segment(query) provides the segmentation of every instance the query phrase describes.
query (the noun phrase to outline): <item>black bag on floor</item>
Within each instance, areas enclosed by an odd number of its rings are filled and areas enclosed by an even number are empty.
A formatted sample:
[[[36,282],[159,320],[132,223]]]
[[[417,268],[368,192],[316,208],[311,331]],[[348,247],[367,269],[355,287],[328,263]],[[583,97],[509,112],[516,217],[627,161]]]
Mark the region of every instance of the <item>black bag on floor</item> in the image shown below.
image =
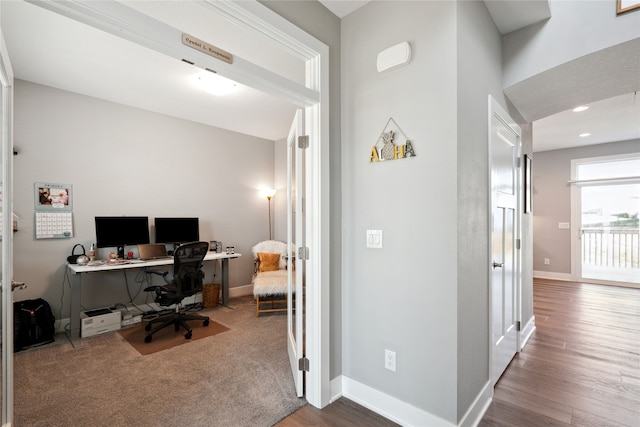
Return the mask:
[[[55,329],[55,319],[53,315],[49,304],[42,298],[14,302],[14,352],[41,345],[47,344],[54,341]]]

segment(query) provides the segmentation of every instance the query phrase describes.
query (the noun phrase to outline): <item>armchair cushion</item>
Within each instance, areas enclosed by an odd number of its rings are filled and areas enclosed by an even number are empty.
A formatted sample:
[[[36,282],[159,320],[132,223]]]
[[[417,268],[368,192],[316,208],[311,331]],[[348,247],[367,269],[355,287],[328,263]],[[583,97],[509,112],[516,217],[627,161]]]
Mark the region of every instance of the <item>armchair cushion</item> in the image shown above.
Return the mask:
[[[279,269],[280,259],[280,253],[266,253],[260,252],[256,255],[258,255],[258,272],[276,271]]]
[[[285,242],[272,240],[266,240],[268,241],[263,241],[255,245],[252,249],[252,254],[256,262],[258,259],[258,253],[275,253],[280,254],[279,269],[287,269],[287,245]],[[256,265],[256,272],[258,270]]]

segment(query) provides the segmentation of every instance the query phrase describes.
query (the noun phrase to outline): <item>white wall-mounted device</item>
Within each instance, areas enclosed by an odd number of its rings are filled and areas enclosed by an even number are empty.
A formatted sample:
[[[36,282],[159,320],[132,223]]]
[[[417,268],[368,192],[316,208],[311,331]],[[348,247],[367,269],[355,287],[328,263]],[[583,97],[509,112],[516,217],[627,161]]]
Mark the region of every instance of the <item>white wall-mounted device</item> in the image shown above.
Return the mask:
[[[400,67],[409,63],[411,59],[411,45],[407,42],[403,42],[388,48],[378,54],[377,59],[377,70],[379,73]]]

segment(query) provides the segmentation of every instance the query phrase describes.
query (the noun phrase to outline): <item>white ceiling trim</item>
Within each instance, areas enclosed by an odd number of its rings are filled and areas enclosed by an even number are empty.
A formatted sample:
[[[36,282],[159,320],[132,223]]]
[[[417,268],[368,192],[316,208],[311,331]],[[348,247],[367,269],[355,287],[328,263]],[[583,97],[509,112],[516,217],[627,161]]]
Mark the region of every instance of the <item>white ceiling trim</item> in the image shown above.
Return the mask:
[[[75,0],[56,2],[47,2],[26,0],[30,3],[102,30],[119,37],[179,60],[188,60],[195,66],[205,70],[213,71],[244,85],[260,90],[302,107],[312,106],[319,102],[319,93],[236,56],[232,65],[216,59],[204,53],[183,45],[181,41],[182,32],[172,27],[117,2],[82,2]]]

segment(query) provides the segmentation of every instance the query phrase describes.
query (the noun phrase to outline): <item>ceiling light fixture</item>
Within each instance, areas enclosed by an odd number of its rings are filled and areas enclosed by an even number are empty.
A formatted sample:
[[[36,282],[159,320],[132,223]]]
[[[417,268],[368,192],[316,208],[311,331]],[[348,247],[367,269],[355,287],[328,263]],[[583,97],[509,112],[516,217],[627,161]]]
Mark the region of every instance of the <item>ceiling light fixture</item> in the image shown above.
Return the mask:
[[[578,135],[580,136],[579,137],[583,138],[586,137],[591,136],[591,133],[582,133]]]
[[[573,109],[572,111],[575,112],[581,112],[586,110],[589,109],[589,106],[586,106],[582,105],[584,106],[579,106]]]
[[[197,80],[201,88],[207,92],[213,95],[218,96],[223,96],[228,94],[235,90],[237,86],[236,82],[233,81],[219,75],[208,72],[209,73],[197,75]]]

